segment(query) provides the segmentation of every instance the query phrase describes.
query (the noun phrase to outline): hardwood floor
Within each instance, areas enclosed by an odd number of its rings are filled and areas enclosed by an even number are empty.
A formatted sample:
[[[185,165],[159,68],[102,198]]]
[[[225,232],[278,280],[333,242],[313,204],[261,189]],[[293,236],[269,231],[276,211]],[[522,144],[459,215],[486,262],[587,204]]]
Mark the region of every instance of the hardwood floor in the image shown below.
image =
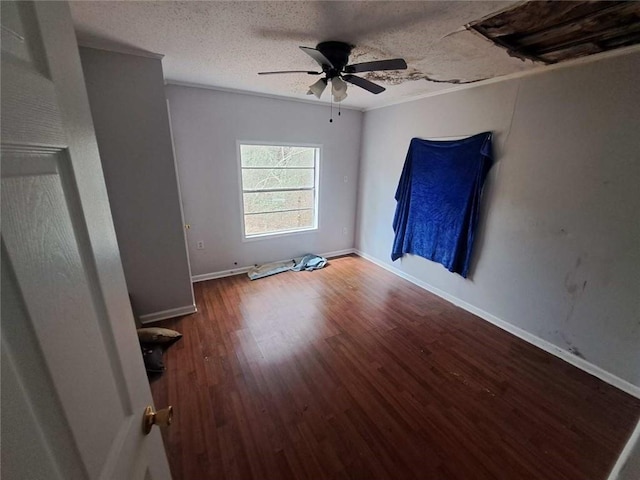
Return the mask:
[[[331,260],[325,269],[312,272],[289,272],[252,282],[244,275],[194,284],[199,313],[159,324],[183,332],[184,338],[165,353],[167,372],[151,386],[156,406],[174,405],[174,424],[163,432],[174,480],[235,479],[414,479],[455,480],[507,479],[604,480],[640,415],[640,401],[358,257],[349,256]]]

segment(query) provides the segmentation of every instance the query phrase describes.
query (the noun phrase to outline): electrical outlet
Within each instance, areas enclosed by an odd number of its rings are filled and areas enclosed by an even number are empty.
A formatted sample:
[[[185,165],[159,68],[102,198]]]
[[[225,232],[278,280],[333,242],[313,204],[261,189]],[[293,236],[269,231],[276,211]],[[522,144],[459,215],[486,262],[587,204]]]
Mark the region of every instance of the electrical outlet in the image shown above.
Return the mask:
[[[348,233],[348,231],[347,227],[343,227],[342,232],[342,233],[345,237]]]
[[[204,248],[204,242],[202,241],[198,241],[196,245],[196,248],[199,250],[203,250]]]

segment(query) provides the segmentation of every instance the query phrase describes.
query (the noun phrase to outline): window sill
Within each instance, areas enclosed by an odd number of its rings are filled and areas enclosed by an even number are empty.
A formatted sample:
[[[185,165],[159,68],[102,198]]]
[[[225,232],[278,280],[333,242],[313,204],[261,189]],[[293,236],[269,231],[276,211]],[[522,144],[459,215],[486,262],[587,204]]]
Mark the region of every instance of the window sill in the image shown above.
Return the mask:
[[[318,231],[318,227],[312,227],[304,229],[277,232],[261,234],[249,236],[243,236],[243,242],[249,242],[279,238],[309,233],[313,232]]]

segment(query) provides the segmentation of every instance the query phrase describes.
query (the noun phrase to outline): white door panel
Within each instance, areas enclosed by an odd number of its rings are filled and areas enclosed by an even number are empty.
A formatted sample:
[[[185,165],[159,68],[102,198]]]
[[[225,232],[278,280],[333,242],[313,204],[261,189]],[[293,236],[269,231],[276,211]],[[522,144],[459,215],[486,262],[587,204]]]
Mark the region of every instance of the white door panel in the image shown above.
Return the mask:
[[[2,163],[1,167],[2,237],[2,474],[13,479],[170,479],[165,453],[157,428],[148,437],[142,433],[142,415],[151,398],[139,348],[111,216],[68,6],[57,2],[2,2]]]

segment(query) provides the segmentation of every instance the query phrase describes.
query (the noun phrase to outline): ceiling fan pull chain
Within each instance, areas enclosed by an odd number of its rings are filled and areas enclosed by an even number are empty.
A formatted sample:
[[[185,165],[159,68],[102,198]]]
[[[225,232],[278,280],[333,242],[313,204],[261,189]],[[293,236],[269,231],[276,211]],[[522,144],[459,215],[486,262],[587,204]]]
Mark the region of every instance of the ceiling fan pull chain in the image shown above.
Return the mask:
[[[330,99],[330,116],[329,123],[332,123],[333,121],[333,117],[332,119],[333,113],[333,97],[331,94]]]

